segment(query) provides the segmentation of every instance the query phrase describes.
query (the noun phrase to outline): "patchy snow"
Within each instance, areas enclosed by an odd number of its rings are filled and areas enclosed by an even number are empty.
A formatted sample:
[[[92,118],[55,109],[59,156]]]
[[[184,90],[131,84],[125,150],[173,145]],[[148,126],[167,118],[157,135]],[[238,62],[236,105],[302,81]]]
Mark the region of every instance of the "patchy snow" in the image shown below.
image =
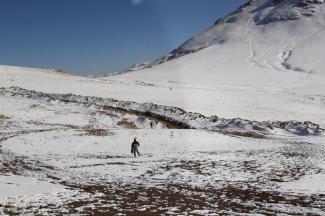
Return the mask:
[[[282,124],[265,138],[244,137],[240,134],[232,134],[217,130],[199,129],[179,129],[164,127],[148,127],[152,121],[156,121],[156,125],[165,125],[159,118],[154,119],[141,115],[147,111],[148,105],[102,98],[86,97],[70,94],[51,94],[15,88],[1,88],[0,105],[3,118],[0,125],[1,145],[0,187],[6,188],[1,195],[0,207],[7,206],[3,211],[7,213],[19,213],[23,212],[88,214],[94,212],[125,213],[129,211],[152,213],[178,214],[191,209],[192,214],[213,214],[241,212],[248,208],[254,213],[276,212],[281,211],[289,213],[302,212],[320,215],[325,203],[322,195],[325,190],[324,186],[310,187],[311,181],[321,180],[320,176],[324,174],[325,136],[301,136],[280,128],[294,127],[295,123],[280,122],[276,124]],[[236,119],[231,120],[223,119],[222,124],[234,131],[252,131],[252,121]],[[149,111],[161,112],[161,115],[186,115],[176,108],[151,104]],[[141,157],[134,158],[130,151],[130,143],[134,137],[139,137]],[[121,119],[138,120],[140,115],[144,119],[134,128],[128,128],[129,124],[117,124]],[[32,196],[20,196],[25,191]],[[175,202],[171,200],[174,196],[179,197]],[[105,106],[113,107],[103,112]],[[270,205],[274,200],[280,200],[274,205]],[[187,113],[201,118],[199,114]],[[102,133],[89,133],[94,130]],[[300,189],[305,190],[303,194]]]

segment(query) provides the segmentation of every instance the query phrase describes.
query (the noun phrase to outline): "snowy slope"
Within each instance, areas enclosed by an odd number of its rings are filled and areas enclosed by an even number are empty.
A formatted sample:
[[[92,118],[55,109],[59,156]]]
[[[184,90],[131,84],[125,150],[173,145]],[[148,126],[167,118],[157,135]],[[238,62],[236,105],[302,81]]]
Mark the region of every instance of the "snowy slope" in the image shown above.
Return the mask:
[[[324,50],[325,38],[325,6],[322,0],[280,0],[276,1],[266,0],[250,1],[236,11],[217,21],[211,28],[187,41],[169,55],[154,62],[147,69],[118,76],[120,78],[139,80],[163,80],[184,83],[229,84],[257,86],[297,87],[317,91],[322,86],[325,74],[323,69],[325,54]]]
[[[206,129],[168,129],[164,127],[150,128],[148,123],[154,119],[144,119],[141,115],[141,110],[146,113],[151,111],[162,112],[171,117],[177,115],[182,116],[182,111],[176,108],[133,103],[95,97],[89,97],[70,94],[51,94],[16,88],[0,88],[0,215],[46,215],[50,214],[89,215],[124,215],[130,213],[137,215],[176,214],[181,216],[185,212],[195,215],[243,214],[287,214],[324,215],[325,201],[325,188],[323,183],[325,174],[325,136],[302,136],[289,133],[274,134],[264,138],[245,137]],[[139,140],[141,157],[135,159],[130,153],[130,141],[136,136]],[[238,129],[246,122],[220,120],[223,125],[232,125]],[[135,127],[125,127],[131,124],[122,124],[124,118],[134,123]],[[252,130],[263,132],[261,125],[253,125]],[[193,113],[185,113],[188,117],[197,115]],[[108,106],[116,109],[103,109]]]
[[[220,85],[184,84],[165,81],[157,82],[124,80],[112,77],[104,78],[90,78],[58,73],[49,73],[39,69],[29,69],[18,67],[14,67],[0,66],[0,86],[5,87],[18,86],[27,89],[40,91],[50,93],[61,93],[65,94],[70,93],[86,96],[94,96],[106,98],[112,98],[125,101],[129,100],[141,103],[147,102],[164,105],[178,107],[188,111],[197,112],[208,116],[215,115],[226,118],[241,118],[260,121],[275,120],[288,121],[286,120],[311,121],[320,124],[324,129],[325,125],[325,97],[322,90],[311,93],[307,90],[298,92],[297,90],[283,87],[278,88],[272,87],[253,87],[242,85]]]

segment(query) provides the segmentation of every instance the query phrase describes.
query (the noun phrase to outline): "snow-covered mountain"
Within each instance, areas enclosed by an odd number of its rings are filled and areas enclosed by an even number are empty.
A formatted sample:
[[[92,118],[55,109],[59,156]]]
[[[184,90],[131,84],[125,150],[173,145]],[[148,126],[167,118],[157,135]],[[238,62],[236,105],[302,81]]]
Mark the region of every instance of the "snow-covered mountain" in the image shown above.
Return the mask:
[[[134,71],[139,70],[144,68],[149,64],[151,63],[149,62],[141,62],[137,63],[126,69],[126,71]]]
[[[299,87],[308,85],[314,87],[322,85],[319,81],[325,74],[323,70],[325,55],[325,5],[323,0],[251,0],[232,13],[216,21],[212,27],[200,34],[191,38],[169,54],[149,64],[146,69],[119,76],[123,78],[141,80],[162,80],[185,83],[203,83],[270,86],[290,86]]]
[[[299,20],[316,15],[320,5],[325,2],[322,0],[251,0],[234,12],[216,21],[214,26],[201,34],[193,37],[187,41],[178,48],[170,53],[178,56],[204,48],[212,45],[225,43],[229,41],[244,39],[251,34],[257,32],[241,32],[247,34],[240,34],[240,32],[236,32],[236,28],[240,30],[246,26],[243,23],[251,30],[258,30],[262,31],[269,30],[268,33],[280,33],[284,34],[284,32],[277,32],[272,28],[282,22],[287,22],[280,24],[285,27],[297,26],[298,22],[288,22],[290,21]],[[311,27],[300,25],[298,28],[306,27],[307,29]],[[306,31],[305,35],[312,33],[312,31]],[[294,38],[300,37],[297,34]],[[293,37],[291,41],[295,41]],[[312,22],[307,24],[313,24]]]

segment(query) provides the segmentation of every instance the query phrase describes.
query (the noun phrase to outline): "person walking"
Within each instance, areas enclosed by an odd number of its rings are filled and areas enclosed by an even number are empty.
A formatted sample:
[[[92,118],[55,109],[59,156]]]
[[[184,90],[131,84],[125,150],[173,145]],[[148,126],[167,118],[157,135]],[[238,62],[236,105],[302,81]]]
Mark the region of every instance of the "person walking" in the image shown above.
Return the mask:
[[[131,149],[131,153],[135,154],[134,155],[135,158],[137,155],[137,153],[139,157],[140,155],[140,154],[138,150],[140,145],[139,142],[138,142],[136,137],[135,136],[133,143],[132,141]]]

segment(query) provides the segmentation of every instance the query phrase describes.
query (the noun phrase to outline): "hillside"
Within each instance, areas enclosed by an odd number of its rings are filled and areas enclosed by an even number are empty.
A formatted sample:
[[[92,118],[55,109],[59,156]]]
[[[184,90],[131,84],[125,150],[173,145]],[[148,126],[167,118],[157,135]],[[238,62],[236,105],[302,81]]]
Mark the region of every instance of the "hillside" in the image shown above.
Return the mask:
[[[191,38],[168,55],[149,64],[146,69],[117,76],[124,79],[166,81],[185,83],[195,83],[219,85],[224,84],[259,86],[304,88],[304,91],[312,92],[319,91],[323,83],[319,80],[324,80],[325,73],[322,69],[324,65],[323,60],[325,56],[324,50],[325,34],[325,6],[321,0],[280,0],[276,1],[264,0],[255,0],[247,3],[234,12],[219,20],[209,29],[198,35]]]

